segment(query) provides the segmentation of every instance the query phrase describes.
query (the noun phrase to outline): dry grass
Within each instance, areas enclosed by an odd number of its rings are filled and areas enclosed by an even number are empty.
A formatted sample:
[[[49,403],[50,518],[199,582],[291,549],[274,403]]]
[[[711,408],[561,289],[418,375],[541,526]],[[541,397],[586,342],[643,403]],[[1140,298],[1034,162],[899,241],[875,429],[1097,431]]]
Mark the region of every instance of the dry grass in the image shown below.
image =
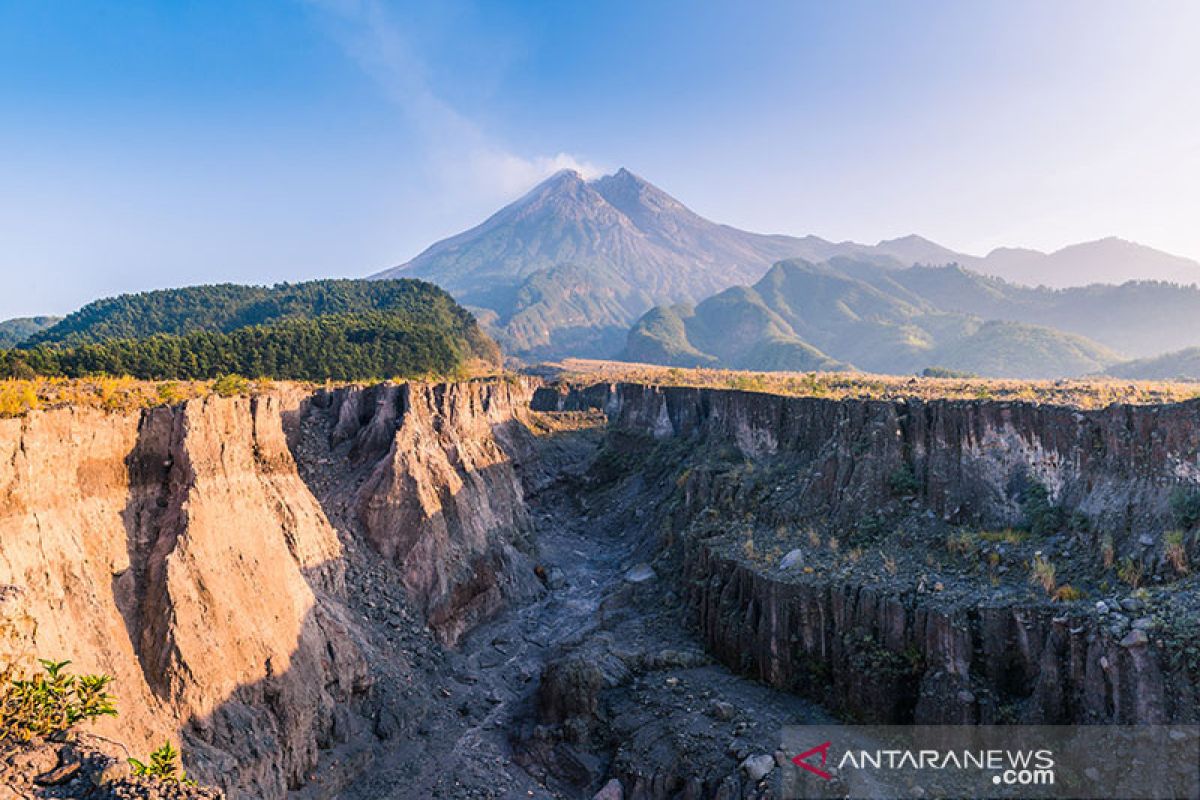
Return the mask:
[[[737,389],[792,396],[897,400],[902,399],[932,399],[1028,401],[1084,408],[1101,408],[1115,403],[1132,404],[1161,404],[1200,398],[1200,383],[1103,380],[1028,381],[1005,379],[955,379],[851,373],[755,372],[713,369],[684,369],[637,363],[580,359],[568,359],[550,366],[557,371],[557,377],[574,382],[626,382]]]
[[[270,389],[273,384],[268,381],[238,380],[236,387],[227,379],[215,381],[146,381],[125,377],[95,377],[80,379],[53,378],[9,379],[0,381],[0,418],[21,416],[34,409],[47,409],[66,406],[98,408],[109,412],[123,412],[163,405],[170,405],[213,394],[261,393]]]
[[[1053,596],[1056,588],[1056,569],[1054,565],[1040,555],[1036,555],[1031,564],[1030,583],[1040,585],[1047,594]]]

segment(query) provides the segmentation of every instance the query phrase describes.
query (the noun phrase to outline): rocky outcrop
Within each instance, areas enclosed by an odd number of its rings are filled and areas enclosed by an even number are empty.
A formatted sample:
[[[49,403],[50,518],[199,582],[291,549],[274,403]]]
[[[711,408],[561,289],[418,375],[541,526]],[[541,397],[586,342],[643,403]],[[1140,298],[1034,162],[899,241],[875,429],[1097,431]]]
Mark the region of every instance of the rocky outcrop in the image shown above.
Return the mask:
[[[355,725],[347,717],[372,684],[357,622],[347,608],[343,542],[313,489],[302,479],[293,451],[305,415],[334,415],[328,474],[363,478],[354,500],[359,535],[382,556],[402,563],[405,587],[446,642],[536,584],[532,567],[517,548],[529,525],[513,461],[526,452],[514,413],[527,402],[528,387],[504,384],[463,384],[452,386],[382,386],[311,394],[287,387],[254,398],[210,398],[122,415],[71,407],[0,421],[0,664],[29,669],[37,655],[73,660],[73,670],[112,674],[121,715],[95,729],[142,755],[168,738],[183,741],[189,768],[198,778],[225,787],[232,797],[276,798],[303,784],[323,748],[343,740]]]
[[[854,525],[865,514],[894,502],[890,478],[902,469],[914,477],[923,504],[947,522],[1009,525],[1021,522],[1020,496],[1032,481],[1047,487],[1051,500],[1067,511],[1087,515],[1092,532],[1113,534],[1119,545],[1144,534],[1157,537],[1171,526],[1169,500],[1173,488],[1200,486],[1200,401],[1154,406],[1116,406],[1090,411],[1031,403],[976,401],[918,401],[827,400],[736,391],[617,384],[608,386],[602,400],[593,388],[563,402],[593,403],[606,409],[618,429],[659,438],[680,438],[731,446],[752,459],[785,461],[795,469],[795,484],[787,489],[800,494],[805,508],[837,525]]]
[[[1193,720],[1197,705],[1196,687],[1181,676],[1166,675],[1161,654],[1146,636],[1139,641],[1114,636],[1089,615],[1041,606],[959,604],[889,592],[862,585],[777,580],[697,545],[687,560],[688,603],[696,609],[704,642],[719,660],[768,684],[817,701],[856,720],[883,723],[962,724],[1016,722],[1047,724],[1117,723],[1146,724]]]
[[[211,398],[136,414],[108,415],[94,410],[62,409],[2,423],[0,493],[0,582],[21,597],[22,613],[37,621],[36,630],[9,659],[27,660],[33,655],[72,659],[75,670],[112,674],[122,716],[97,728],[144,754],[164,739],[184,737],[196,774],[256,796],[275,797],[299,781],[316,758],[317,742],[331,726],[334,707],[365,687],[366,666],[353,643],[352,625],[338,607],[337,595],[343,590],[338,537],[298,476],[285,440],[281,415],[300,398],[281,395],[232,399]]]
[[[947,523],[1004,526],[1022,521],[1022,493],[1033,483],[1046,487],[1054,504],[1085,517],[1092,538],[1111,537],[1119,554],[1151,559],[1173,522],[1169,499],[1175,488],[1194,486],[1200,473],[1200,403],[1088,411],[1017,403],[828,401],[713,390],[614,385],[600,398],[592,393],[564,401],[605,406],[616,430],[666,442],[683,440],[688,450],[729,448],[783,480],[770,483],[771,496],[754,494],[750,484],[718,480],[701,468],[681,476],[679,505],[672,521],[678,530],[699,515],[752,510],[766,527],[818,522],[834,533],[857,530],[867,514],[917,509]],[[820,701],[857,719],[893,722],[968,723],[1001,721],[1147,723],[1194,718],[1198,688],[1186,672],[1171,671],[1161,637],[1110,626],[1087,607],[1066,609],[1048,603],[981,600],[987,592],[957,598],[889,589],[866,576],[799,580],[751,565],[701,538],[682,538],[686,602],[695,610],[705,644],[722,662],[767,683]],[[911,475],[914,499],[898,500],[893,475]]]
[[[529,406],[529,384],[500,382],[441,385],[382,385],[365,389],[347,389],[316,397],[313,404],[333,420],[330,446],[363,476],[352,503],[353,522],[379,554],[401,566],[408,595],[423,610],[430,625],[446,643],[453,643],[463,632],[510,601],[530,596],[540,588],[527,555],[531,525],[517,468],[532,457],[530,434],[520,419]]]

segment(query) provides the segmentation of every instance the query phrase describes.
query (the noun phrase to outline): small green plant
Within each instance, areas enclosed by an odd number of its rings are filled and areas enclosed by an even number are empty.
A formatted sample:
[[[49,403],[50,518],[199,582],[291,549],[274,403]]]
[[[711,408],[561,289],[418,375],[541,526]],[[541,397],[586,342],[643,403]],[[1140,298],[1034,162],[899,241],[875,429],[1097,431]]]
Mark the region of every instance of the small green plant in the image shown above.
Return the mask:
[[[1026,488],[1021,504],[1025,519],[1025,524],[1033,535],[1040,536],[1053,533],[1063,528],[1066,521],[1066,515],[1062,507],[1052,503],[1049,489],[1042,484],[1035,482]]]
[[[1056,587],[1056,567],[1041,555],[1035,555],[1031,565],[1030,582],[1041,586],[1048,595],[1053,595]]]
[[[148,778],[167,783],[178,783],[195,786],[195,782],[188,778],[185,771],[179,763],[180,754],[168,740],[163,745],[150,754],[148,763],[134,758],[129,758],[129,763],[135,776]]]
[[[921,484],[909,465],[904,464],[892,472],[888,479],[889,488],[893,495],[900,497],[909,497],[917,495],[921,488]]]
[[[1140,561],[1136,561],[1130,557],[1126,557],[1121,563],[1118,568],[1117,575],[1120,580],[1125,583],[1133,589],[1137,589],[1140,585],[1143,577],[1144,568]]]
[[[1186,575],[1189,571],[1189,567],[1186,549],[1184,543],[1184,533],[1180,530],[1169,531],[1165,536],[1165,556],[1178,575]]]
[[[1180,486],[1174,489],[1169,496],[1169,504],[1177,524],[1184,529],[1194,528],[1200,521],[1200,489]]]
[[[19,679],[10,674],[2,675],[4,685],[0,690],[0,741],[7,739],[27,741],[34,737],[47,737],[67,731],[76,724],[104,716],[117,715],[114,698],[106,691],[113,678],[106,675],[75,675],[66,671],[69,661],[44,660],[40,661],[45,674],[28,679]]]

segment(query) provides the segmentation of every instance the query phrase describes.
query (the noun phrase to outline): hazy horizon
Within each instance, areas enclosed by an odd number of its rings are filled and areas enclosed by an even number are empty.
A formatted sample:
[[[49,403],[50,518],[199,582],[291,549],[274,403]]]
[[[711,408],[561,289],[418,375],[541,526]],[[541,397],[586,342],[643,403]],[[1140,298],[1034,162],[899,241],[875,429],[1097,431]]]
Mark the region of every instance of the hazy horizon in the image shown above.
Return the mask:
[[[590,174],[627,167],[710,219],[756,231],[871,243],[914,233],[961,252],[982,255],[998,245],[1051,250],[1112,235],[1194,259],[1200,258],[1200,90],[1200,51],[1189,41],[1200,20],[1197,4],[1055,3],[765,4],[752,16],[732,4],[604,5],[452,3],[426,8],[367,0],[324,0],[259,7],[230,2],[49,5],[22,1],[0,7],[0,240],[0,268],[19,290],[0,300],[0,317],[66,312],[105,294],[208,282],[268,283],[328,276],[361,276],[404,262],[438,239],[472,226],[558,168],[578,167]]]

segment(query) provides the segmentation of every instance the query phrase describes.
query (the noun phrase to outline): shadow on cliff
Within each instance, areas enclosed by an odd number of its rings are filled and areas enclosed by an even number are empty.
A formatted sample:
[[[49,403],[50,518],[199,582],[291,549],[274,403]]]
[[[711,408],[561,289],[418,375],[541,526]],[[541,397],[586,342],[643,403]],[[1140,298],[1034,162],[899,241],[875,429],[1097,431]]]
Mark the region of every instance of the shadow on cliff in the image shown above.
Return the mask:
[[[225,788],[231,800],[282,798],[309,783],[320,760],[321,776],[344,785],[369,766],[379,743],[394,739],[420,721],[422,700],[397,688],[413,681],[411,666],[393,636],[402,616],[422,628],[424,619],[446,644],[512,602],[534,597],[542,588],[534,570],[532,526],[524,505],[524,491],[548,475],[536,456],[557,434],[542,434],[540,443],[526,425],[511,417],[487,427],[505,457],[479,469],[461,467],[461,490],[438,487],[438,511],[410,518],[399,514],[386,536],[366,529],[359,492],[395,447],[395,436],[408,409],[402,406],[381,426],[374,411],[361,414],[351,435],[336,436],[338,407],[318,395],[281,414],[286,442],[300,479],[340,537],[341,553],[336,559],[302,567],[294,550],[295,566],[313,596],[300,621],[280,620],[287,629],[296,624],[296,640],[288,649],[265,634],[238,653],[262,651],[262,658],[247,670],[249,678],[180,723],[177,732],[189,771],[201,782]],[[134,447],[125,460],[129,487],[123,515],[130,566],[112,579],[112,592],[149,689],[165,708],[194,705],[195,691],[205,689],[200,670],[216,673],[248,666],[222,663],[230,654],[210,653],[206,662],[186,662],[160,618],[166,608],[174,615],[160,569],[187,520],[188,452],[179,444],[182,417],[175,408],[147,410]],[[515,487],[517,495],[507,524],[481,529],[468,519],[478,498]],[[331,796],[338,788],[308,787],[310,796]],[[284,530],[246,530],[245,534],[290,536]],[[454,537],[475,536],[466,549]],[[442,556],[451,551],[459,559],[454,564]]]

